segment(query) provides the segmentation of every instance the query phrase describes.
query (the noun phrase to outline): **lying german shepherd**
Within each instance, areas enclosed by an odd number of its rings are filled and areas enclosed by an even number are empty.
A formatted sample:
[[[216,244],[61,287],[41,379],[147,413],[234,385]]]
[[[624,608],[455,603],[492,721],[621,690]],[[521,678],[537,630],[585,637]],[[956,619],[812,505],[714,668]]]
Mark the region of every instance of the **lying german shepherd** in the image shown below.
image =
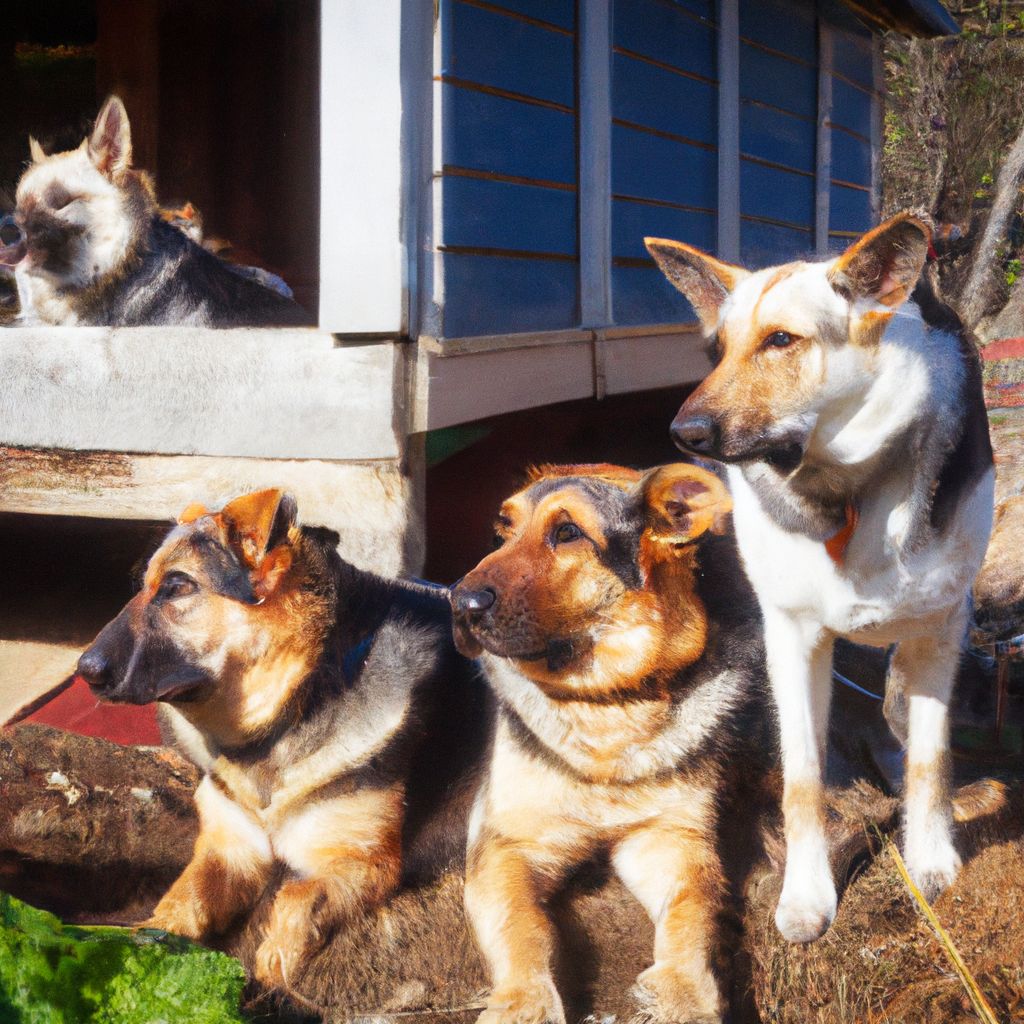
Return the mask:
[[[837,907],[825,842],[821,781],[830,695],[833,645],[837,636],[877,646],[898,645],[889,668],[887,710],[907,699],[906,860],[913,879],[930,898],[953,880],[961,862],[952,841],[948,770],[948,703],[965,634],[970,588],[986,550],[993,510],[993,463],[977,353],[955,316],[921,288],[908,302],[921,273],[929,243],[929,228],[921,218],[904,212],[862,237],[835,260],[775,267],[752,273],[677,242],[648,238],[647,246],[667,276],[691,301],[710,340],[714,369],[683,405],[671,429],[680,448],[728,463],[739,549],[763,610],[769,671],[780,720],[785,780],[786,870],[775,922],[785,938],[812,941],[829,926]]]
[[[289,974],[340,926],[393,893],[401,877],[419,876],[462,860],[471,771],[488,737],[486,689],[453,648],[446,592],[365,573],[339,559],[332,531],[296,525],[296,503],[278,490],[266,490],[235,499],[216,514],[191,506],[149,562],[142,590],[101,633],[79,661],[78,671],[104,699],[134,703],[163,702],[165,718],[182,749],[206,772],[196,794],[201,826],[192,861],[157,906],[150,925],[198,940],[224,931],[256,904],[281,863],[291,873],[275,895],[267,929],[256,955],[255,975],[265,986],[286,986]]]
[[[715,836],[718,803],[734,771],[757,771],[755,758],[741,764],[734,755],[740,735],[758,744],[752,707],[764,680],[757,607],[739,568],[731,538],[710,536],[723,530],[731,503],[724,486],[712,473],[692,465],[667,466],[642,474],[618,466],[543,467],[502,507],[496,526],[498,548],[451,590],[457,647],[469,657],[479,656],[500,707],[491,758],[471,816],[466,881],[466,907],[494,985],[481,1020],[487,1024],[536,1024],[566,1020],[553,977],[554,934],[544,906],[579,865],[601,852],[655,923],[654,965],[641,974],[635,992],[647,1017],[664,1022],[720,1021],[723,1004],[712,966],[717,916],[725,895]]]
[[[112,95],[100,110],[92,135],[75,150],[48,155],[31,139],[32,162],[19,180],[14,217],[24,235],[0,247],[0,263],[14,267],[20,305],[19,324],[139,326],[144,325],[180,325],[226,327],[310,324],[310,318],[296,303],[227,266],[161,217],[148,174],[133,168],[129,120],[121,100]]]

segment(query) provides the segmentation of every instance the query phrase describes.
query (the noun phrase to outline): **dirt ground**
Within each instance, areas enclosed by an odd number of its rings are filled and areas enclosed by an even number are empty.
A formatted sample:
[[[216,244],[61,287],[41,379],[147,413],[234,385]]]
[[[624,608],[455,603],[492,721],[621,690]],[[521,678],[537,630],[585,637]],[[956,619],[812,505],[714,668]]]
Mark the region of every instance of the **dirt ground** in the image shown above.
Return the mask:
[[[831,790],[829,827],[836,877],[846,882],[836,922],[823,939],[802,948],[784,943],[771,920],[780,885],[781,845],[773,812],[755,813],[753,802],[730,815],[723,850],[741,909],[722,918],[720,974],[732,1004],[731,1024],[964,1024],[975,1019],[945,953],[916,908],[897,872],[885,843],[899,838],[899,802],[864,781]],[[33,725],[0,731],[0,887],[69,919],[127,923],[144,919],[167,883],[189,858],[196,822],[189,795],[198,773],[173,753],[160,748],[125,748]],[[315,1007],[329,1022],[363,1017],[470,1022],[478,1011],[486,979],[461,909],[461,877],[453,873],[401,894],[389,905],[343,932],[291,982],[291,999],[269,998],[250,992],[256,1020],[300,1021]],[[934,907],[1003,1023],[1024,1020],[1024,781],[993,782],[971,761],[959,761],[958,776],[975,780],[959,790],[957,839],[966,864],[959,878]],[[629,986],[651,960],[652,928],[637,904],[598,866],[578,877],[550,909],[559,929],[560,983],[574,1022],[593,1014],[603,1021],[630,1017]],[[260,909],[225,945],[248,963],[259,932]]]

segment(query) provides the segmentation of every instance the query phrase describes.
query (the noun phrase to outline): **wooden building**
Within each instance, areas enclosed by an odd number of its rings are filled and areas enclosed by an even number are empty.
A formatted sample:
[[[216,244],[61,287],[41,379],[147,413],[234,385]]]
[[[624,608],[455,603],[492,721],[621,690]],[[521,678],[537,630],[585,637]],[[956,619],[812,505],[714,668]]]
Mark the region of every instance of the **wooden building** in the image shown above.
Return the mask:
[[[643,235],[673,236],[753,266],[837,250],[877,218],[882,117],[880,35],[889,29],[928,37],[957,30],[937,0],[453,0],[73,0],[94,33],[95,90],[63,87],[57,98],[79,117],[116,89],[129,106],[138,164],[155,171],[161,198],[194,200],[211,229],[284,276],[319,320],[318,329],[226,332],[171,329],[7,329],[0,337],[0,513],[163,521],[194,500],[216,504],[247,488],[280,484],[296,492],[304,517],[339,528],[344,554],[382,571],[416,570],[422,562],[423,441],[430,432],[553,403],[683,385],[707,370],[691,309],[662,278],[643,248]],[[30,109],[25,52],[0,51],[0,83]],[[16,0],[23,14],[62,5]]]

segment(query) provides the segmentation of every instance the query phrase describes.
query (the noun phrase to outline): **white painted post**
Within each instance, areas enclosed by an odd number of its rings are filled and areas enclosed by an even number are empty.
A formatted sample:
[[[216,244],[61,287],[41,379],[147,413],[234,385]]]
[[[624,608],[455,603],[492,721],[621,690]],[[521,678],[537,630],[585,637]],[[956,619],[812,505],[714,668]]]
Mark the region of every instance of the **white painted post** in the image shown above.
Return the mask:
[[[609,0],[589,0],[579,6],[579,142],[580,293],[581,323],[583,327],[603,327],[612,323],[611,287],[611,16]]]
[[[740,166],[739,143],[739,65],[740,56],[738,0],[718,0],[718,72],[719,84],[718,107],[718,191],[717,254],[720,259],[738,263],[740,256]]]
[[[402,241],[402,189],[401,0],[321,0],[320,328],[337,333],[396,336],[405,332],[405,258]]]
[[[818,86],[815,184],[815,251],[820,258],[828,256],[829,242],[831,179],[832,170],[831,121],[833,101],[833,34],[819,2],[818,11]]]
[[[873,81],[871,127],[870,139],[872,156],[871,179],[871,206],[874,223],[880,221],[882,213],[882,170],[881,159],[884,137],[885,80],[882,37],[876,34],[873,40]]]

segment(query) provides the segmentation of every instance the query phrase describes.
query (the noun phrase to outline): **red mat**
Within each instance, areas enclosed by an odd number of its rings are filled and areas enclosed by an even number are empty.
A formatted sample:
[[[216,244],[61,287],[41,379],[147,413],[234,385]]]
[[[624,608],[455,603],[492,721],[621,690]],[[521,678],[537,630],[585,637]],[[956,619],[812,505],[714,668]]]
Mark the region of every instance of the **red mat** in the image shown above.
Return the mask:
[[[143,705],[113,704],[99,701],[82,678],[75,677],[70,685],[27,716],[24,720],[68,730],[83,735],[102,738],[124,745],[157,745],[162,742],[156,718],[155,704]]]

